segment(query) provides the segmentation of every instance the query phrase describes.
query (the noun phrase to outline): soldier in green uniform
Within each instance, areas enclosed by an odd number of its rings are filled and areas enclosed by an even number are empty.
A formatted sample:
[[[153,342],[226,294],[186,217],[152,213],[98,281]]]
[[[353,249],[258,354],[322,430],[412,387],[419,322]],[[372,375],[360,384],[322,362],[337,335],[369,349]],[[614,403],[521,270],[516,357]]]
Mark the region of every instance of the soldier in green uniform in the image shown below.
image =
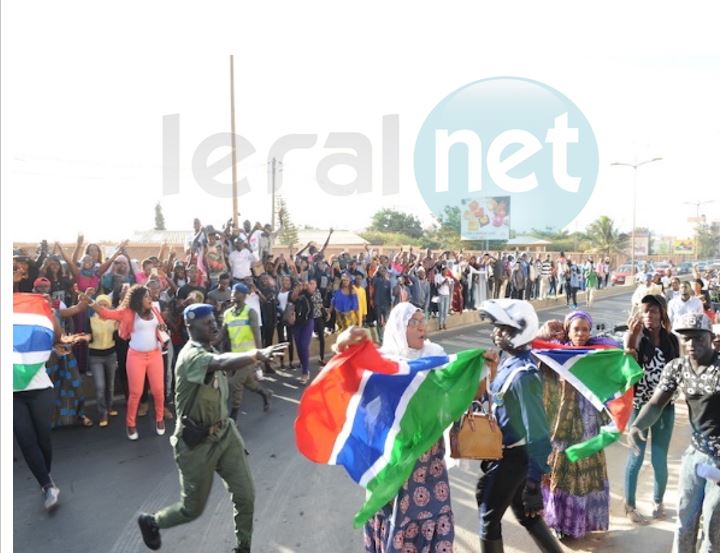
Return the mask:
[[[220,336],[212,306],[205,304],[192,304],[183,311],[190,338],[179,354],[176,366],[176,397],[177,421],[175,434],[170,438],[179,472],[181,493],[180,501],[153,514],[142,513],[138,520],[144,543],[151,549],[159,549],[161,544],[160,530],[189,522],[201,515],[210,492],[214,473],[218,473],[224,481],[234,505],[234,519],[237,542],[236,553],[249,553],[251,545],[254,497],[254,489],[243,440],[234,422],[228,417],[228,374],[283,354],[288,344],[280,344],[263,349],[255,349],[240,353],[218,353],[213,346]]]
[[[238,353],[261,348],[259,314],[244,302],[249,291],[248,287],[243,282],[233,285],[233,306],[226,310],[223,315],[223,337],[227,347],[223,349]],[[244,387],[260,395],[264,403],[264,411],[269,411],[272,392],[268,391],[259,384],[255,374],[255,365],[250,365],[234,373],[229,379],[231,402],[231,408],[230,417],[236,421],[242,399]]]

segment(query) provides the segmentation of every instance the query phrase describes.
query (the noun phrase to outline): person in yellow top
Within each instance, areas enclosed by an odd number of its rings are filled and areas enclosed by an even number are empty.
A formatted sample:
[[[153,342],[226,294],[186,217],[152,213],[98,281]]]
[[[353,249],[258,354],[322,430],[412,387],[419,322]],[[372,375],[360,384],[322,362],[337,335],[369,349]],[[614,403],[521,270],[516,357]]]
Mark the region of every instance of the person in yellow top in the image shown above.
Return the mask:
[[[366,326],[366,317],[368,312],[367,297],[366,290],[362,285],[363,279],[362,275],[355,275],[355,285],[354,289],[358,299],[358,309],[356,312],[356,316],[359,326]]]
[[[88,365],[93,374],[96,393],[96,407],[100,417],[98,425],[102,427],[108,427],[108,415],[117,417],[118,411],[113,406],[115,375],[118,366],[114,337],[114,333],[118,326],[117,320],[103,319],[96,313],[90,317],[90,326],[92,337],[89,347]],[[108,295],[98,295],[95,301],[96,304],[109,309],[113,303]]]
[[[223,315],[223,336],[225,344],[224,350],[234,353],[241,353],[261,348],[261,342],[258,313],[244,302],[249,291],[247,285],[241,282],[233,285],[233,306],[226,310]],[[229,380],[231,395],[231,418],[236,421],[242,399],[244,387],[259,394],[263,399],[265,412],[270,409],[270,399],[273,393],[260,386],[255,375],[255,365],[249,365],[233,373]]]

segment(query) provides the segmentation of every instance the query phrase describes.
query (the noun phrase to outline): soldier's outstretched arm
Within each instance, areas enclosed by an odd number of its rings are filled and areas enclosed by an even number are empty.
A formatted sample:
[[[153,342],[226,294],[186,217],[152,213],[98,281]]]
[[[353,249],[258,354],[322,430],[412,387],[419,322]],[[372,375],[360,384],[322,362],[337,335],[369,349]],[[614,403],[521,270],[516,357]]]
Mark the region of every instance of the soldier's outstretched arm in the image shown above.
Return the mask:
[[[270,361],[275,357],[283,356],[289,344],[286,342],[270,346],[266,348],[250,350],[246,352],[217,354],[208,366],[208,371],[215,371],[219,370],[230,371],[235,371],[258,362]]]

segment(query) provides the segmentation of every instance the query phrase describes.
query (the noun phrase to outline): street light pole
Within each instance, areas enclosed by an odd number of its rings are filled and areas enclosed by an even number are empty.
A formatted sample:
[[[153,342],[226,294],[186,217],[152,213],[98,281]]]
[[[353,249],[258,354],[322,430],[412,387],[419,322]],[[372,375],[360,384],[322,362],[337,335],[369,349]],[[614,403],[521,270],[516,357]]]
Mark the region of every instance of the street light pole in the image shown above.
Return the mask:
[[[634,169],[633,192],[633,205],[632,222],[631,245],[631,273],[635,279],[636,269],[635,239],[636,225],[636,208],[637,186],[637,172],[639,167],[653,162],[660,161],[664,158],[661,157],[656,157],[639,162],[632,163],[622,162],[614,162],[610,164],[613,166],[619,166],[630,167]]]

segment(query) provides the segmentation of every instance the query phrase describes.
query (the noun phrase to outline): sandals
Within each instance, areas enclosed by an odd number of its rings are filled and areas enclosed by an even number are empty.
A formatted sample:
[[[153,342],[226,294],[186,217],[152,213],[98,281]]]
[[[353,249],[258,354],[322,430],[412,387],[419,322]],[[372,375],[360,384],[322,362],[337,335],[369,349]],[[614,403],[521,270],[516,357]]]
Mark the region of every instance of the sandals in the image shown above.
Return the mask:
[[[88,428],[94,426],[94,424],[92,420],[86,416],[81,414],[78,418],[82,426]]]
[[[112,409],[107,413],[111,416],[114,417],[119,415],[119,413],[117,410],[113,409]]]
[[[100,419],[98,425],[100,427],[107,427],[108,425],[108,421],[107,417],[104,417]]]
[[[648,520],[634,507],[630,507],[629,505],[625,505],[625,511],[626,517],[634,523],[640,525],[644,525],[648,524]]]

